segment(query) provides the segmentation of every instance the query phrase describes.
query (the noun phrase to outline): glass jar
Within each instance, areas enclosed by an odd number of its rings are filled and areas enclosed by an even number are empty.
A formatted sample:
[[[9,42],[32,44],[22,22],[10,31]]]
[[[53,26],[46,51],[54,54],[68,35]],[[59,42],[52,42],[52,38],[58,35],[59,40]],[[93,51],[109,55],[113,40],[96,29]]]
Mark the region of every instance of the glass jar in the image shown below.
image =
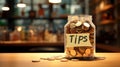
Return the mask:
[[[68,17],[68,21],[64,28],[64,37],[65,41],[64,39],[65,45],[65,51],[66,57],[71,58],[85,58],[94,57],[95,49],[95,33],[96,35],[95,30],[95,26],[92,21],[92,16],[90,15],[71,15],[69,16]]]

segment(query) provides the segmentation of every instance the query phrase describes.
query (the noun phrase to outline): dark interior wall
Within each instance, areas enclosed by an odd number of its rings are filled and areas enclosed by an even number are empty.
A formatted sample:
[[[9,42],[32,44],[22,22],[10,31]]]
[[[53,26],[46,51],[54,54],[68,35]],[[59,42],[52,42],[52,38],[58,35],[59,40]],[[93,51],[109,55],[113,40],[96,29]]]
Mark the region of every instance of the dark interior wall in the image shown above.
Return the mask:
[[[15,11],[15,7],[14,9],[15,5],[14,7],[16,0],[6,0],[6,5],[7,3],[10,9],[10,10],[6,12],[8,13],[4,16],[7,17],[7,21],[8,21],[7,25],[9,30],[14,30],[15,25],[13,16],[14,16]]]

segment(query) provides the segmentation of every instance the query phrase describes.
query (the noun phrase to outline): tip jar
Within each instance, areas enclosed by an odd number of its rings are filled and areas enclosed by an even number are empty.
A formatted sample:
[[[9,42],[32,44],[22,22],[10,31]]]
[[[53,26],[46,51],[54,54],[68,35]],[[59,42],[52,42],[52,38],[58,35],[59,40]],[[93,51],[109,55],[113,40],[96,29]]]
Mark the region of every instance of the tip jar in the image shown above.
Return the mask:
[[[64,44],[65,48],[64,47],[65,51],[65,54],[67,58],[89,58],[94,57],[95,51],[95,44],[96,36],[95,38],[96,32],[95,34],[96,30],[95,32],[95,26],[92,21],[92,16],[90,15],[69,15],[68,17],[68,21],[66,25],[64,27],[64,42],[65,46]]]

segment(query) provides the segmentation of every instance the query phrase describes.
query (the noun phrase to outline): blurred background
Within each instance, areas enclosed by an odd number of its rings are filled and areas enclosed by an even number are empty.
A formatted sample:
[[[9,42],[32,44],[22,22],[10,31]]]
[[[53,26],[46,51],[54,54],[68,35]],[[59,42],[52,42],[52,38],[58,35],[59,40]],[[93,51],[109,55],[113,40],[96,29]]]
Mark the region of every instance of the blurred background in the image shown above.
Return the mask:
[[[119,32],[120,26],[120,0],[0,0],[0,52],[64,52],[64,26],[67,22],[67,16],[70,15],[81,15],[87,14],[92,15],[93,19],[93,23],[95,24],[96,28],[96,51],[99,52],[120,52],[120,30]]]

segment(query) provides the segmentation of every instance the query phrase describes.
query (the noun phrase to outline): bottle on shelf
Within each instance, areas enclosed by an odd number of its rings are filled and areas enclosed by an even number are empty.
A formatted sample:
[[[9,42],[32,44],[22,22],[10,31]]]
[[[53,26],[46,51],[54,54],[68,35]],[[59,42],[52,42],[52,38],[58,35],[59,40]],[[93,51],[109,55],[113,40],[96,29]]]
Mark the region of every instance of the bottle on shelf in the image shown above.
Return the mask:
[[[37,41],[37,37],[36,30],[34,26],[30,26],[28,31],[27,38],[28,41]]]
[[[44,8],[43,10],[42,4],[38,4],[38,17],[44,17],[45,13]]]
[[[45,41],[48,42],[57,42],[57,37],[55,33],[53,31],[53,26],[49,25],[46,25],[44,34],[45,36]]]
[[[14,31],[10,33],[10,41],[21,41],[20,30],[21,32],[21,27],[15,27],[15,30]]]
[[[45,37],[45,41],[47,41],[48,42],[50,38],[49,26],[47,24],[45,27],[45,32],[44,33]]]
[[[44,26],[40,25],[38,26],[37,27],[37,41],[43,42],[44,40],[44,36],[45,38],[44,33]]]
[[[59,42],[63,42],[64,40],[64,33],[63,33],[61,28],[59,29],[58,29],[56,34],[57,36],[57,41]]]
[[[2,40],[5,41],[9,41],[9,32],[6,26],[5,25],[2,31],[3,36],[2,34]]]
[[[0,26],[0,41],[8,41],[9,40],[9,36],[8,31],[6,26]]]
[[[20,37],[21,35],[21,40],[24,41],[25,41],[25,37],[26,39],[25,34],[25,27],[23,26],[21,26]]]
[[[35,18],[36,16],[36,11],[34,10],[30,10],[29,13],[29,18]]]
[[[25,13],[24,8],[22,8],[21,13],[21,17],[25,17]]]

